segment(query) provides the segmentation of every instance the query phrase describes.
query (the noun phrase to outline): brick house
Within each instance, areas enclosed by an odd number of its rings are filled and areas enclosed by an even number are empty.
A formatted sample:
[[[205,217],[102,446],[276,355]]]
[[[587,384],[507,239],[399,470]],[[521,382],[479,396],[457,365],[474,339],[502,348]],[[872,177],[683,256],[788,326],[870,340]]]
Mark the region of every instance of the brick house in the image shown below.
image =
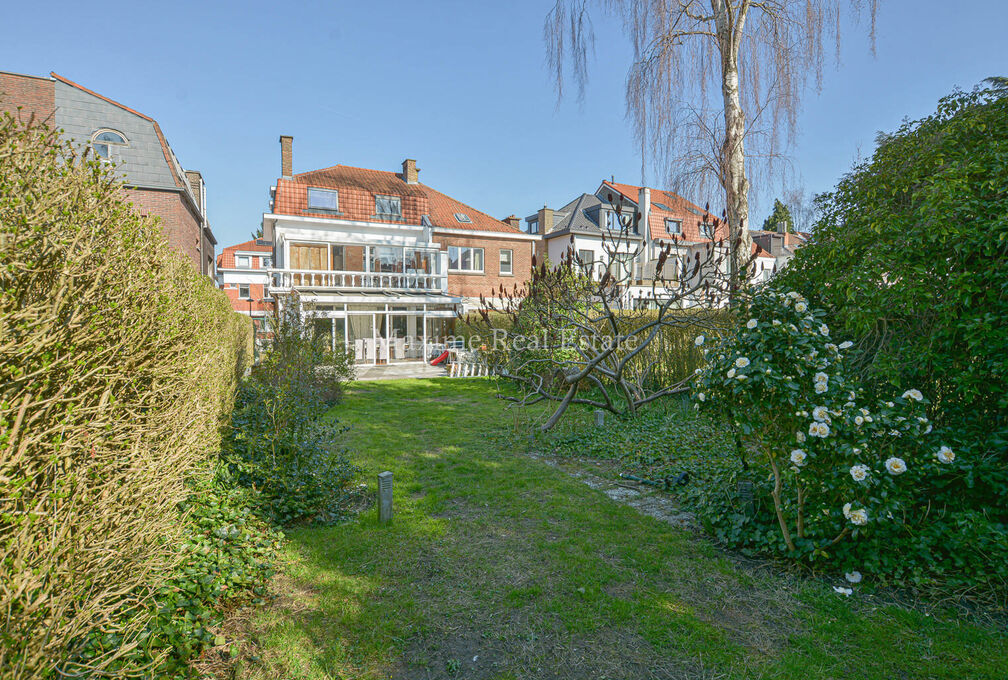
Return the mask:
[[[249,316],[252,320],[257,343],[260,343],[268,332],[268,318],[273,309],[273,302],[268,293],[268,271],[272,266],[273,243],[260,239],[255,239],[224,248],[218,256],[216,263],[216,282],[229,298],[235,311]]]
[[[216,242],[206,216],[206,189],[201,173],[183,170],[156,120],[54,73],[47,78],[0,72],[0,110],[18,114],[25,120],[32,115],[58,129],[81,150],[90,147],[90,153],[115,164],[125,183],[127,197],[143,215],[157,216],[172,248],[184,255],[203,274],[212,276]]]
[[[427,359],[453,335],[455,315],[478,306],[480,294],[491,301],[499,299],[501,286],[510,292],[530,279],[533,253],[538,236],[522,233],[517,216],[499,220],[419,182],[415,160],[403,160],[401,173],[338,165],[294,175],[292,159],[293,137],[280,137],[282,174],[271,189],[270,212],[263,215],[263,237],[273,242],[273,267],[270,271],[269,292],[282,306],[286,293],[296,290],[300,295],[302,313],[313,318],[320,332],[331,334],[333,346],[342,343],[353,351],[358,362],[374,364]]]

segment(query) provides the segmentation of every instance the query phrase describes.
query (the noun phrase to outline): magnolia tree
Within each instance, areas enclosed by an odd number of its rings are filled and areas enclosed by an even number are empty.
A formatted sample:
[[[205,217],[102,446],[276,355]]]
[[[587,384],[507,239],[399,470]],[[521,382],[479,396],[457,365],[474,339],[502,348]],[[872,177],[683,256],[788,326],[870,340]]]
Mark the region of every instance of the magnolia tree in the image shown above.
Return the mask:
[[[522,405],[543,402],[555,404],[542,430],[553,428],[571,404],[584,404],[619,414],[634,413],[645,404],[665,396],[689,390],[693,370],[671,365],[676,337],[688,344],[697,332],[711,332],[723,325],[730,286],[727,242],[717,241],[689,246],[668,242],[656,244],[656,253],[646,274],[640,268],[644,245],[635,235],[641,214],[615,200],[620,226],[602,232],[600,257],[586,262],[574,254],[573,241],[558,263],[534,265],[531,280],[523,287],[501,292],[492,305],[484,300],[473,324],[483,339],[484,359],[519,386],[520,396],[503,396]],[[702,223],[720,224],[718,219],[704,214]],[[746,272],[752,273],[752,258],[748,259]]]
[[[783,543],[790,553],[814,558],[827,556],[829,548],[877,529],[880,525],[905,523],[916,493],[928,478],[946,471],[955,461],[954,452],[933,440],[932,427],[923,412],[928,400],[914,388],[887,400],[870,402],[853,382],[845,358],[851,342],[835,343],[823,319],[823,311],[812,309],[798,293],[765,292],[752,298],[738,328],[713,342],[701,335],[695,338],[707,361],[696,377],[693,394],[698,408],[729,415],[760,457],[766,458],[773,484],[770,492]],[[849,580],[861,580],[856,571]]]

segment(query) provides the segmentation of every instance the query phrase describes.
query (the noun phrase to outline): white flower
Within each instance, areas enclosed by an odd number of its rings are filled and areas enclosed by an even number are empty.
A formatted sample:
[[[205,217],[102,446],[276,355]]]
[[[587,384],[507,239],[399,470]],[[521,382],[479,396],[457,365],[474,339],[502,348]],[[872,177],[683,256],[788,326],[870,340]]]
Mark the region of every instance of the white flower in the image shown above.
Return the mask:
[[[738,368],[744,368],[750,365],[750,360],[746,357],[739,357],[735,362],[735,366]]]
[[[858,415],[859,416],[856,416],[854,420],[856,425],[860,426],[864,423],[864,419],[862,416]]]
[[[794,449],[790,454],[790,459],[792,463],[799,467],[804,466],[806,461],[807,455],[802,449]]]
[[[850,518],[852,508],[852,504],[849,502],[845,503],[842,509],[845,518]]]
[[[817,394],[825,393],[829,389],[826,383],[817,382],[814,389]]]
[[[868,515],[866,509],[859,509],[855,510],[850,510],[849,519],[854,525],[862,526],[868,523]]]
[[[839,348],[840,349],[844,350],[849,348],[853,346],[853,343],[850,341],[843,341],[845,342],[840,343]]]
[[[850,400],[853,401],[856,399],[856,395],[854,391],[850,391],[848,395]]]
[[[743,380],[747,379],[747,375],[743,373],[739,373],[736,377],[737,380]]]
[[[954,452],[947,446],[943,445],[935,455],[939,461],[945,464],[948,464],[953,462],[955,458]]]
[[[816,383],[828,383],[828,375],[823,372],[819,372],[815,374],[814,379]]]
[[[839,349],[835,344],[831,343],[828,343],[825,345],[827,349],[834,353],[838,353]]]
[[[825,406],[818,406],[813,409],[812,414],[813,418],[817,421],[822,422],[830,422],[829,411]]]
[[[821,438],[824,438],[828,436],[830,432],[830,428],[826,423],[820,422],[814,422],[810,424],[809,431],[809,435]]]
[[[758,324],[757,320],[754,318],[750,318],[746,324],[747,329],[752,329],[756,327]]]
[[[833,586],[833,590],[837,593],[849,597],[853,593],[853,589],[849,588],[837,586]]]
[[[885,461],[885,467],[890,474],[894,476],[901,474],[906,471],[907,468],[905,462],[901,458],[891,457]]]
[[[905,392],[901,397],[905,399],[909,398],[919,402],[923,400],[923,395],[919,390],[915,389],[910,389]]]
[[[856,584],[862,581],[862,574],[858,571],[854,571],[845,573],[845,578],[849,583]]]
[[[735,377],[736,372],[736,368],[732,368],[726,374],[728,379]]]
[[[697,398],[700,402],[704,402],[706,398],[704,393],[702,392],[701,392],[697,394]]]
[[[850,468],[850,476],[856,481],[860,482],[867,479],[869,471],[868,467],[862,464],[856,464]]]
[[[772,323],[774,326],[778,326],[781,325],[781,321],[777,319],[774,319]]]
[[[695,339],[695,345],[698,346],[702,346],[704,343],[705,339],[704,335],[698,335]]]
[[[795,291],[789,291],[789,292],[785,294],[790,298],[797,300],[801,300],[802,298],[801,294]]]
[[[796,433],[796,440],[800,443],[804,443],[806,440],[806,435],[802,432],[800,431]]]
[[[795,310],[800,313],[804,313],[808,309],[807,305],[804,301],[800,301],[795,304]]]
[[[825,324],[821,324],[819,328],[819,333],[825,337],[829,337],[829,329],[827,325]]]

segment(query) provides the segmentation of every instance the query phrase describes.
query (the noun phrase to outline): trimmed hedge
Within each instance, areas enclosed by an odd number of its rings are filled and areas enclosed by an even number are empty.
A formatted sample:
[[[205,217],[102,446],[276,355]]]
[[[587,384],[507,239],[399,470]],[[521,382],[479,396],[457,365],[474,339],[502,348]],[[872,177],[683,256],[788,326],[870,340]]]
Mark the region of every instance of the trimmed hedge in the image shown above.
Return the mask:
[[[124,199],[121,184],[107,164],[81,158],[48,127],[21,123],[6,113],[0,120],[0,584],[0,667],[7,678],[65,675],[96,675],[113,666],[119,674],[154,611],[155,594],[176,571],[186,527],[177,508],[187,498],[186,483],[205,477],[220,447],[220,428],[232,408],[237,378],[244,372],[251,348],[251,328],[210,281],[169,248],[156,221],[140,217]],[[100,635],[125,641],[96,655],[89,641]]]

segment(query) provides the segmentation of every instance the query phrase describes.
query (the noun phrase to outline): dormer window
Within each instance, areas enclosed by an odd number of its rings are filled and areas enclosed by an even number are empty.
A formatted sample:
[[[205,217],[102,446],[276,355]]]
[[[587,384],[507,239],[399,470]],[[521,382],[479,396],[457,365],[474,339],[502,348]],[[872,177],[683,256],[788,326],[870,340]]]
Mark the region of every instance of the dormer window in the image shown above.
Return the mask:
[[[454,215],[457,221],[461,223],[471,223],[469,216],[464,213],[455,213]]]
[[[402,218],[401,198],[394,196],[385,196],[377,195],[375,199],[376,203],[376,216],[389,217]]]
[[[314,210],[319,210],[337,212],[339,211],[339,198],[338,191],[318,188],[308,188],[307,192],[308,198],[308,208]]]
[[[681,220],[670,219],[666,218],[665,223],[666,231],[670,234],[682,234],[682,224]]]
[[[128,142],[124,135],[114,130],[104,129],[96,132],[92,137],[91,145],[96,155],[101,158],[107,160],[112,160],[116,147],[124,147],[128,146]]]
[[[539,231],[539,225],[537,219],[533,219],[527,221],[528,227],[528,233],[533,234],[537,234]]]
[[[715,235],[714,225],[708,222],[703,222],[701,225],[701,233],[702,237],[708,239],[713,240]]]

